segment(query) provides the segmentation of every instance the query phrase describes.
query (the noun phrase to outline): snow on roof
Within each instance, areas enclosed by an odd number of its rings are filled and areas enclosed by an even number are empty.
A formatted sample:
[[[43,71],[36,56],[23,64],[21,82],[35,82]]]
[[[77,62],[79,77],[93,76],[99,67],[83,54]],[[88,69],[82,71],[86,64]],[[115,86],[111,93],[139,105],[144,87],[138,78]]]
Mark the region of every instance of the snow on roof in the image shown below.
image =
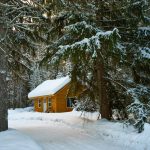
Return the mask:
[[[34,89],[28,94],[28,98],[36,97],[39,96],[50,95],[54,94],[62,88],[72,80],[68,77],[70,76],[65,76],[67,77],[58,78],[60,79],[51,80],[47,80],[42,83]]]

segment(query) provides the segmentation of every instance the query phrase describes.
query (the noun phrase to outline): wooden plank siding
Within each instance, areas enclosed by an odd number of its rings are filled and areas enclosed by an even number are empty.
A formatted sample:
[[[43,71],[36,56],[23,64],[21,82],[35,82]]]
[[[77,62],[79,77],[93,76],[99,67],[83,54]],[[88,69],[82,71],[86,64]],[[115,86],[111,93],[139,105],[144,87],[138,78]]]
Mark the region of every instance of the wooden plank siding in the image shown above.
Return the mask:
[[[75,94],[71,93],[68,94],[70,86],[70,82],[69,84],[65,85],[63,88],[58,91],[53,95],[46,96],[42,96],[33,98],[34,102],[34,107],[35,111],[39,112],[43,112],[43,107],[44,99],[46,99],[47,107],[47,111],[48,109],[48,103],[49,97],[51,101],[51,105],[50,112],[67,112],[72,110],[72,108],[68,107],[67,106],[67,97],[75,97]],[[78,97],[83,90],[83,87],[80,87],[78,92],[76,93],[76,97]],[[38,107],[38,102],[39,98],[41,101],[41,107]]]
[[[43,98],[42,97],[38,97],[34,99],[34,110],[38,112],[43,112]],[[38,106],[38,100],[41,100],[41,107]]]
[[[67,98],[68,92],[70,85],[71,84],[68,84],[65,86],[60,90],[56,93],[55,94],[54,96],[56,97],[57,111],[58,112],[65,112],[70,111],[73,109],[71,108],[67,108]]]

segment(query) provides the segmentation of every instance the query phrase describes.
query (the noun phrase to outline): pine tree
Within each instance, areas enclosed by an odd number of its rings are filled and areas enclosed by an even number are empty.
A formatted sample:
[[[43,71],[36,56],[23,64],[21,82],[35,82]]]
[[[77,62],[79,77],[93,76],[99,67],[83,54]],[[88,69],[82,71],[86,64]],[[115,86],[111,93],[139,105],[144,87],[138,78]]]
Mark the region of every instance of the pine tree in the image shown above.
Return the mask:
[[[149,20],[148,16],[149,12],[149,2],[141,0],[137,1],[98,1],[66,1],[60,2],[61,3],[59,11],[56,11],[51,8],[53,16],[52,19],[52,28],[53,33],[57,33],[56,36],[47,48],[48,52],[45,58],[57,64],[63,60],[71,59],[72,65],[72,69],[71,73],[73,83],[79,81],[86,86],[91,98],[96,101],[100,98],[101,108],[101,112],[105,106],[109,107],[106,97],[109,99],[110,107],[112,108],[117,108],[124,112],[126,117],[129,111],[126,110],[130,107],[126,107],[134,101],[132,94],[128,94],[128,89],[136,87],[140,84],[149,88],[149,57],[148,59],[149,51]],[[117,28],[121,37],[119,43],[115,42],[117,41],[118,34],[107,34],[110,33],[118,33],[113,28]],[[107,117],[110,116],[109,109],[104,109]],[[96,34],[101,31],[103,36],[98,36]],[[106,32],[109,30],[115,32]],[[102,101],[104,98],[104,107]],[[142,57],[146,54],[146,58]],[[56,3],[54,8],[57,8]],[[89,74],[91,79],[89,79]]]
[[[47,70],[46,70],[41,67],[40,67],[38,63],[33,63],[33,67],[31,67],[32,73],[31,73],[29,82],[30,90],[33,90],[35,88],[44,81],[50,79],[51,73]]]
[[[2,39],[1,40],[1,47],[6,50],[7,50],[7,61],[9,69],[8,70],[9,78],[8,87],[9,91],[12,91],[8,97],[13,96],[13,100],[9,98],[10,102],[10,106],[17,107],[26,106],[27,94],[29,90],[29,88],[27,85],[29,80],[29,76],[32,70],[31,69],[31,65],[35,56],[35,51],[44,45],[42,43],[43,37],[37,35],[42,33],[36,31],[41,27],[42,29],[43,23],[41,22],[45,19],[42,16],[43,9],[41,4],[40,6],[40,3],[38,7],[38,1],[32,2],[27,2],[19,0],[20,1],[16,0],[13,1],[9,0],[7,1],[2,1],[0,4],[0,8],[2,12],[1,21],[4,25],[6,27],[6,31]],[[34,41],[39,41],[37,42]]]
[[[102,17],[100,20],[102,27],[106,30],[114,28],[112,27],[118,27],[121,37],[120,45],[124,51],[122,62],[119,66],[116,66],[120,72],[113,70],[110,73],[110,79],[113,81],[112,84],[116,91],[124,94],[116,94],[115,98],[116,96],[120,99],[124,98],[121,105],[121,109],[127,107],[127,113],[133,113],[135,117],[134,124],[138,129],[140,133],[143,129],[144,125],[143,125],[146,119],[149,114],[149,90],[150,86],[149,81],[149,53],[150,53],[149,48],[150,47],[149,42],[149,23],[150,25],[149,18],[149,1],[138,0],[134,0],[130,1],[107,1],[103,2],[103,11],[99,11]],[[116,99],[113,103],[117,103],[119,109],[120,105]],[[121,87],[122,90],[120,91],[119,87]],[[144,91],[144,95],[142,92],[139,91]],[[126,92],[122,92],[125,90]],[[122,106],[123,103],[123,107]]]
[[[96,101],[100,104],[102,117],[109,118],[111,117],[110,110],[110,103],[107,99],[106,92],[106,82],[104,78],[104,74],[106,73],[104,68],[106,67],[107,61],[105,61],[107,57],[111,57],[110,53],[116,53],[118,56],[119,50],[117,47],[117,40],[119,36],[117,28],[112,31],[105,32],[99,28],[96,19],[97,19],[96,12],[95,8],[92,14],[87,13],[90,9],[91,12],[93,5],[91,4],[95,1],[92,1],[89,6],[88,2],[84,3],[80,2],[64,2],[62,8],[64,7],[61,12],[55,14],[55,10],[53,13],[56,15],[53,19],[53,27],[57,26],[57,30],[59,30],[59,35],[58,33],[54,44],[49,45],[47,57],[52,58],[51,62],[56,64],[61,63],[62,60],[66,61],[70,58],[72,65],[72,69],[71,74],[72,78],[72,82],[76,84],[80,81],[82,85],[83,84],[87,86],[87,91],[89,91],[89,97]],[[84,13],[81,8],[87,9],[87,12]],[[88,78],[88,74],[91,74],[91,79]],[[62,11],[66,8],[67,11]],[[78,7],[78,11],[76,10]]]

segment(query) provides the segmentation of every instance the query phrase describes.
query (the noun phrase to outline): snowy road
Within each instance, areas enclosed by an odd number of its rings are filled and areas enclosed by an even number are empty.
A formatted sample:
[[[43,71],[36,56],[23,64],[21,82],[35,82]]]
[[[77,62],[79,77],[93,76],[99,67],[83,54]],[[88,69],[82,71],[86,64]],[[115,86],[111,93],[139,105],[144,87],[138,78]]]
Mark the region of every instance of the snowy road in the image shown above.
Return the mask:
[[[110,149],[110,143],[106,141],[104,143],[103,139],[97,139],[96,135],[92,135],[88,133],[83,129],[76,129],[62,124],[61,126],[60,122],[58,125],[57,123],[51,124],[44,122],[36,121],[24,121],[26,122],[23,121],[19,123],[15,121],[11,121],[10,123],[10,127],[14,128],[29,136],[35,140],[44,150],[85,150],[83,149],[90,150],[106,150]],[[112,147],[111,145],[111,150],[120,150],[120,147],[113,145]],[[17,123],[17,127],[16,125]],[[20,127],[19,125],[20,123]]]
[[[26,110],[19,109],[21,110],[9,110],[9,128],[13,128],[18,130],[22,133],[28,136],[34,140],[43,150],[149,150],[150,144],[150,125],[146,124],[144,133],[138,134],[132,127],[124,128],[122,123],[111,122],[104,120],[95,120],[91,121],[89,120],[85,120],[72,112],[66,113],[48,113],[50,114],[42,113],[29,112]]]

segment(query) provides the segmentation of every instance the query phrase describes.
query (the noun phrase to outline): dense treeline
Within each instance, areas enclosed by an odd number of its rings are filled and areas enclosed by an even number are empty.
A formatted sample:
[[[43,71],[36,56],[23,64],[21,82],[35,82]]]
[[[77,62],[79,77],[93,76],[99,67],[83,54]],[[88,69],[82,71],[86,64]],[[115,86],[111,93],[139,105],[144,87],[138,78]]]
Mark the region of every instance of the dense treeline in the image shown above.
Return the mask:
[[[59,0],[23,1],[17,0],[9,1],[0,2],[1,20],[1,24],[5,33],[2,38],[0,48],[5,51],[9,69],[7,77],[9,86],[8,91],[10,99],[10,105],[14,107],[18,106],[22,107],[27,105],[27,93],[45,79],[54,78],[60,76],[69,74],[72,80],[72,89],[75,93],[79,84],[85,85],[86,89],[79,99],[82,101],[78,109],[92,111],[96,109],[100,111],[102,118],[112,119],[112,112],[117,112],[118,118],[132,122],[139,132],[143,131],[144,124],[150,114],[150,101],[149,97],[150,89],[150,44],[149,40],[150,36],[150,17],[149,1],[143,0],[133,0],[129,1],[125,0],[119,1],[110,0],[106,1],[100,0]]]

